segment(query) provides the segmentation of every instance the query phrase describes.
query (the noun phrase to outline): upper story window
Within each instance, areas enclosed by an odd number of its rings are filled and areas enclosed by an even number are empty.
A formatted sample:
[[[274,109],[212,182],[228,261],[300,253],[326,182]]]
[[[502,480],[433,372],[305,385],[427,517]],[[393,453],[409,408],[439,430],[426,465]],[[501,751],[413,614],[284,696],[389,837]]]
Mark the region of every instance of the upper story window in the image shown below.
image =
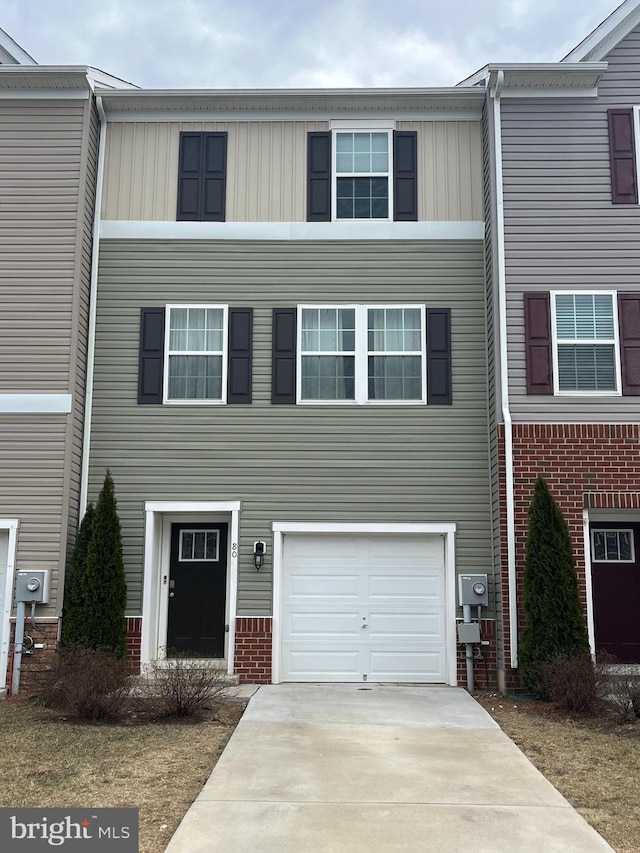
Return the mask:
[[[331,130],[310,132],[308,136],[307,155],[307,221],[314,222],[356,220],[373,220],[418,221],[418,178],[417,174],[418,146],[417,131],[395,131],[395,122],[384,120],[358,121],[336,120],[331,123]]]
[[[227,132],[182,132],[180,136],[177,217],[177,221],[225,221],[226,185]]]
[[[552,302],[554,318],[553,326],[555,343],[554,354],[557,367],[556,374],[556,393],[619,393],[620,387],[616,307],[613,293],[554,293]]]
[[[389,178],[391,162],[391,154],[390,147],[391,135],[389,131],[359,131],[353,132],[335,131],[335,210],[337,219],[388,219],[391,203]]]
[[[528,292],[524,294],[524,318],[527,394],[589,396],[640,395],[640,292],[612,292],[608,291],[556,292]]]
[[[168,305],[166,312],[167,327],[164,401],[170,403],[224,403],[226,399],[227,306],[187,305]]]
[[[141,309],[138,374],[138,403],[146,405],[179,404],[250,404],[252,400],[253,309],[249,307],[229,307],[225,305],[195,304],[172,304]]]
[[[298,402],[369,403],[426,403],[425,306],[359,306],[300,306],[298,310]]]

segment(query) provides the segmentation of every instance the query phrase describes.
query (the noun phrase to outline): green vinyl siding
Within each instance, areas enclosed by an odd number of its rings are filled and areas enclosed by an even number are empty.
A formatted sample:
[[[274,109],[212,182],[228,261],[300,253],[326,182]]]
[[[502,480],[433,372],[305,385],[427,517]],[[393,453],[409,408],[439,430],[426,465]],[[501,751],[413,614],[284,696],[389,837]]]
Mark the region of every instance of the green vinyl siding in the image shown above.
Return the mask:
[[[95,498],[107,466],[112,469],[123,530],[130,613],[140,613],[141,603],[145,501],[243,501],[240,517],[238,614],[267,616],[271,611],[271,522],[316,521],[458,523],[456,564],[460,571],[491,571],[490,479],[487,432],[486,365],[482,243],[478,241],[406,242],[261,242],[105,240],[101,243],[90,483],[90,499]],[[349,405],[275,406],[271,404],[271,308],[300,304],[421,304],[452,309],[453,373],[453,406],[402,405],[365,406]],[[141,307],[162,306],[171,302],[225,304],[254,308],[253,404],[210,406],[137,406],[138,339]],[[268,542],[267,562],[259,573],[252,567],[252,543],[259,538]]]

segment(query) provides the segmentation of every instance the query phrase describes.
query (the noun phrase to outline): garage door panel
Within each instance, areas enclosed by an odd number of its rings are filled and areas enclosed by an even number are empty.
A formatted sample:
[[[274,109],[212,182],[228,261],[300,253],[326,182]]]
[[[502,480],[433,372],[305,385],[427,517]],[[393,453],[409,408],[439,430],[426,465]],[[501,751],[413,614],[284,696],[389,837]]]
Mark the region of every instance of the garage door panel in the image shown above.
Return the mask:
[[[316,598],[321,597],[329,599],[359,599],[360,593],[360,573],[343,574],[334,570],[323,574],[303,574],[293,573],[286,579],[285,588],[285,595],[291,599],[302,598]]]
[[[444,665],[443,654],[437,651],[426,653],[406,652],[400,653],[393,653],[371,652],[368,681],[402,681],[422,683],[433,683],[440,678]]]
[[[329,611],[310,612],[305,611],[301,612],[291,612],[284,622],[284,630],[290,641],[305,640],[341,641],[347,639],[359,641],[361,618],[360,613],[337,613]]]
[[[441,614],[431,614],[423,612],[415,613],[382,613],[370,612],[366,636],[365,640],[376,641],[388,640],[392,639],[400,643],[421,645],[426,642],[436,640],[441,643],[443,635],[443,622]]]
[[[446,681],[445,579],[444,536],[423,534],[410,536],[350,534],[285,534],[283,547],[281,678],[291,681],[404,681],[420,683],[441,683]]]
[[[418,567],[412,575],[405,572],[407,567],[403,566],[403,573],[394,574],[390,573],[381,574],[371,573],[368,577],[368,594],[371,599],[383,598],[390,600],[404,599],[408,601],[422,600],[437,603],[441,603],[443,599],[442,576],[424,575],[424,567]]]
[[[290,680],[311,681],[361,681],[361,653],[357,650],[334,650],[329,649],[320,651],[307,650],[291,651],[287,654],[284,662],[285,666],[285,671],[289,673]]]

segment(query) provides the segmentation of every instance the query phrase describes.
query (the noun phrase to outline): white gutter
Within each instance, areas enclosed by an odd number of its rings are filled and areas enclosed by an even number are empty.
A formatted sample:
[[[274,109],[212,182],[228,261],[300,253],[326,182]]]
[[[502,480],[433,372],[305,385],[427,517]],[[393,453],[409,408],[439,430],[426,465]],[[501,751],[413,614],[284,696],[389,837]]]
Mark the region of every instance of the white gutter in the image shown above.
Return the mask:
[[[515,552],[515,525],[512,421],[509,405],[506,287],[502,153],[500,98],[504,80],[504,72],[500,69],[497,74],[493,97],[494,143],[496,186],[496,225],[499,330],[498,338],[499,350],[501,402],[502,417],[504,421],[505,443],[505,471],[507,530],[507,551],[510,651],[510,660],[511,668],[517,668],[518,656],[517,586]]]
[[[95,347],[95,337],[97,302],[98,266],[101,208],[105,159],[106,127],[106,119],[101,97],[97,96],[96,103],[100,124],[94,217],[90,291],[87,367],[85,387],[85,412],[83,434],[83,447],[81,477],[79,515],[80,521],[86,512],[88,493],[89,460],[92,414]]]

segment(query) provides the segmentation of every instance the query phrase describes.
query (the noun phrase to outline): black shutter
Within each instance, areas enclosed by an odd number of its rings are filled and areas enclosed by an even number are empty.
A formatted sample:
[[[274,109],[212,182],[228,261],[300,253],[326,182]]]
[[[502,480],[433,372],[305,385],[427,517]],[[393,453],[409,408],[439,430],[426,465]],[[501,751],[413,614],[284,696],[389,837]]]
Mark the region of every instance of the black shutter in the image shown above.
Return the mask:
[[[527,394],[553,394],[553,373],[550,298],[549,293],[525,293],[524,299],[525,340],[526,360],[526,380]]]
[[[296,308],[274,308],[272,318],[272,404],[296,404]]]
[[[202,200],[202,221],[225,221],[226,180],[227,132],[203,133]]]
[[[451,309],[427,309],[426,315],[427,357],[427,403],[431,405],[452,405],[451,330]]]
[[[417,131],[394,131],[393,137],[394,141],[394,176],[394,221],[417,221],[418,217],[417,190]]]
[[[201,200],[202,133],[180,133],[179,154],[178,197],[177,216],[177,221],[196,221],[200,220]]]
[[[165,308],[141,308],[139,352],[138,404],[162,404],[163,400],[164,333],[165,325]]]
[[[611,173],[612,204],[638,204],[638,198],[634,137],[633,109],[609,109],[608,114],[609,149]]]
[[[228,383],[227,400],[228,404],[241,403],[252,403],[252,331],[253,309],[249,308],[229,308],[228,331]]]
[[[640,293],[618,293],[618,299],[622,378],[622,389],[623,395],[640,395]]]
[[[307,158],[307,222],[331,221],[331,131],[326,131],[308,133]]]

